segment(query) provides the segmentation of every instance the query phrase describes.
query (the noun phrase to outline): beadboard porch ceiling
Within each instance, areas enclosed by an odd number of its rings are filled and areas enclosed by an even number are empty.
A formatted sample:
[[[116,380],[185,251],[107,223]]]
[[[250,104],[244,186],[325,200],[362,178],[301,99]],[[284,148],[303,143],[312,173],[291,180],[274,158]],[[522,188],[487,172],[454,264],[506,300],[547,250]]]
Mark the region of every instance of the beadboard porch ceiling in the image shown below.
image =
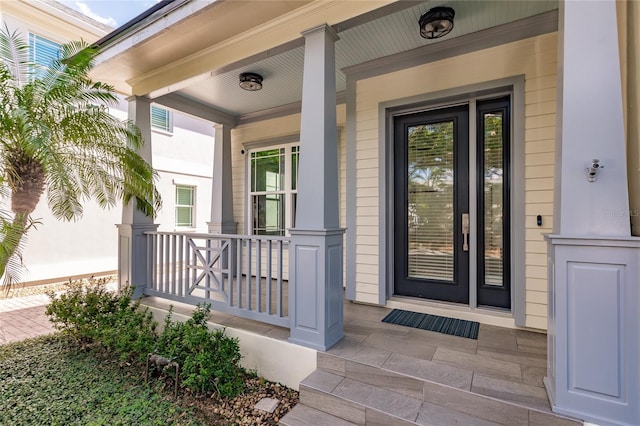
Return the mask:
[[[558,0],[488,1],[453,0],[445,2],[433,0],[429,1],[400,1],[378,7],[362,15],[333,25],[341,38],[336,44],[336,88],[338,92],[346,89],[346,68],[421,47],[435,44],[558,9]],[[295,103],[301,100],[304,51],[303,41],[302,37],[287,43],[188,78],[174,81],[167,86],[165,78],[159,85],[144,85],[146,93],[133,93],[156,98],[171,93],[198,105],[236,117]],[[166,69],[173,62],[194,54],[190,39],[199,37],[198,45],[200,49],[206,48],[202,36],[203,32],[229,31],[229,21],[240,27],[255,20],[257,14],[266,14],[266,18],[285,13],[295,13],[296,9],[307,6],[309,2],[255,1],[232,1],[236,9],[220,7],[219,1],[166,29],[158,37],[191,47],[184,50],[184,55],[177,55],[175,47],[157,45],[151,40],[121,53],[113,59],[98,66],[98,77],[109,71],[119,70],[121,78],[133,85],[139,84],[152,69]],[[455,9],[455,26],[450,34],[438,40],[425,40],[419,36],[418,21],[421,15],[432,7],[445,5]],[[263,89],[256,92],[243,91],[238,85],[238,75],[243,72],[254,72],[264,76]],[[223,10],[226,25],[218,28],[215,19]],[[210,37],[209,44],[220,41]],[[176,69],[172,71],[176,76],[182,74]]]

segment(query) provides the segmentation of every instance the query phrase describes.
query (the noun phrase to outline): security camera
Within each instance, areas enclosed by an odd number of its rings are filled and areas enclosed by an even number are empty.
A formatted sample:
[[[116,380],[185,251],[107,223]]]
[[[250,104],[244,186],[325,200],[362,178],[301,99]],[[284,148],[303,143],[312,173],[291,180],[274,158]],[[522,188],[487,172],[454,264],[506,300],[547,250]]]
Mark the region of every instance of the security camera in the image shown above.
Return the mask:
[[[599,159],[593,159],[590,165],[586,168],[588,181],[592,182],[596,181],[598,171],[604,167],[603,165],[599,164]]]

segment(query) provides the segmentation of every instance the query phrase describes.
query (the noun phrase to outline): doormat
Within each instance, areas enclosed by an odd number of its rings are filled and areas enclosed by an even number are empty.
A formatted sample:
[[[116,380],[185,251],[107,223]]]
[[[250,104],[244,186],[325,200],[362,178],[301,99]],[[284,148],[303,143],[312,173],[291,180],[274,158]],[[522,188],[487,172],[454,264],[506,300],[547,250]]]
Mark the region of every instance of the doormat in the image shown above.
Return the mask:
[[[473,339],[477,339],[479,327],[479,322],[456,319],[434,315],[412,312],[398,309],[394,309],[381,321],[383,322],[411,327],[451,335]]]

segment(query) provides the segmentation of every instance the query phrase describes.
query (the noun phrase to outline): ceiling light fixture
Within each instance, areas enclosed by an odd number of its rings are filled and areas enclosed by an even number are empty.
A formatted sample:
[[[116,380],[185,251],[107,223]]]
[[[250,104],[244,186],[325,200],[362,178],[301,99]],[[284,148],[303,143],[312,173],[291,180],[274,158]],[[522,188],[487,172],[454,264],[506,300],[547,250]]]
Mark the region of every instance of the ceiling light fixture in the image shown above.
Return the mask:
[[[245,72],[240,74],[239,79],[239,86],[243,89],[249,91],[257,91],[262,89],[262,85],[263,77],[256,73],[249,72]]]
[[[420,34],[424,39],[434,39],[442,37],[450,33],[454,26],[454,20],[455,12],[453,8],[440,6],[441,7],[434,7],[422,15],[419,20]]]

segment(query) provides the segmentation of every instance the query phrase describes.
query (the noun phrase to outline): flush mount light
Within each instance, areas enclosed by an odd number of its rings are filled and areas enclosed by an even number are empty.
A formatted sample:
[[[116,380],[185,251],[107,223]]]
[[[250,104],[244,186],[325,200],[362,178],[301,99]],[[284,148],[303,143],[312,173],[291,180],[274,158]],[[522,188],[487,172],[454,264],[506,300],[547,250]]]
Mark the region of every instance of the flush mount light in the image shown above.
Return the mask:
[[[263,77],[255,73],[247,72],[245,73],[241,73],[239,77],[239,86],[243,89],[249,91],[257,91],[262,89],[262,85]]]
[[[453,8],[447,7],[436,7],[431,9],[422,15],[419,20],[420,34],[424,39],[434,39],[442,37],[451,32],[454,26],[454,20],[455,12]]]

